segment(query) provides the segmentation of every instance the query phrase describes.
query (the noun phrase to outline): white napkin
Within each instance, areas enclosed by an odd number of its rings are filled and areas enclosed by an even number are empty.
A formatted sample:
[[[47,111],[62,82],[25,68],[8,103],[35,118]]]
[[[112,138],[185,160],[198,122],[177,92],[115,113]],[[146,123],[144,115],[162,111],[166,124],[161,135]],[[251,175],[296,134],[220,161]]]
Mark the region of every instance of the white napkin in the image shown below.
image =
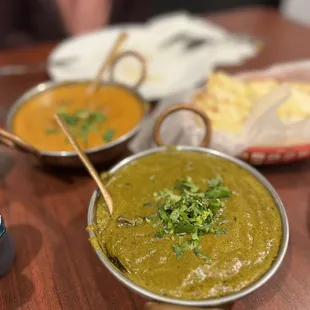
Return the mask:
[[[256,55],[259,51],[250,40],[240,39],[218,26],[199,17],[182,12],[157,17],[144,24],[123,25],[104,29],[100,31],[72,39],[57,48],[51,55],[49,73],[57,80],[75,80],[93,78],[121,30],[126,30],[129,35],[123,46],[122,50],[135,50],[144,56],[147,60],[148,72],[147,78],[140,91],[147,100],[159,99],[184,89],[193,88],[198,84],[205,80],[206,76],[218,65],[233,65],[238,64],[248,58]],[[116,80],[128,85],[133,85],[139,76],[140,67],[134,59],[126,58],[117,66],[115,74]],[[181,40],[172,43],[171,39],[179,36],[186,37],[192,39],[204,40],[206,41],[193,49],[187,50],[188,42]],[[78,55],[78,60],[63,66],[54,66],[53,63],[71,55]],[[104,81],[108,79],[108,72],[103,77]]]

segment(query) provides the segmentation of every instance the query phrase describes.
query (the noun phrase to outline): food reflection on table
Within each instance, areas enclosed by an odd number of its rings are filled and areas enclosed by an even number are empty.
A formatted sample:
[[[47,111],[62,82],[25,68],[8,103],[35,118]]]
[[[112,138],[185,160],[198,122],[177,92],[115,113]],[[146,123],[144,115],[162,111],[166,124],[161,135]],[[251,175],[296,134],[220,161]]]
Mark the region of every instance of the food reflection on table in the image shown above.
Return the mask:
[[[63,134],[58,126],[54,117],[55,113],[59,113],[69,127],[72,133],[84,150],[102,146],[117,139],[126,134],[135,128],[141,120],[144,112],[142,102],[135,94],[123,87],[112,84],[101,85],[91,96],[87,95],[88,82],[87,83],[64,84],[39,93],[24,102],[17,110],[12,119],[12,132],[41,151],[73,151],[72,147]]]
[[[264,185],[249,172],[226,159],[204,153],[190,151],[182,152],[169,150],[152,154],[136,159],[105,178],[106,185],[114,200],[114,213],[110,218],[103,200],[98,198],[95,225],[88,228],[96,231],[96,237],[90,239],[95,248],[99,245],[114,264],[127,277],[140,286],[161,295],[183,299],[198,300],[229,295],[241,290],[260,278],[270,269],[277,256],[282,240],[282,226],[279,211],[274,199]]]

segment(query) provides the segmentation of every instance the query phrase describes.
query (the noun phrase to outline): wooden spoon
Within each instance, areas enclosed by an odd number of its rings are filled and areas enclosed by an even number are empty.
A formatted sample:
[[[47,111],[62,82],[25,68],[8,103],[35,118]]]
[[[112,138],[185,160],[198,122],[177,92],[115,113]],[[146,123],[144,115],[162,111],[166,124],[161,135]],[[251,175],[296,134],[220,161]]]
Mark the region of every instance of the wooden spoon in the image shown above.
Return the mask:
[[[107,57],[103,62],[99,69],[97,74],[95,78],[88,88],[87,91],[89,95],[91,95],[96,91],[98,86],[99,86],[101,79],[102,76],[104,72],[113,61],[118,51],[125,40],[128,36],[129,35],[125,32],[121,32],[112,48]]]
[[[96,183],[99,188],[106,203],[110,214],[111,216],[113,212],[113,202],[111,196],[103,184],[98,174],[86,155],[79,146],[77,142],[73,136],[71,134],[66,124],[63,120],[61,116],[57,114],[56,113],[55,118],[58,124],[68,139],[71,144],[74,148],[82,162]]]

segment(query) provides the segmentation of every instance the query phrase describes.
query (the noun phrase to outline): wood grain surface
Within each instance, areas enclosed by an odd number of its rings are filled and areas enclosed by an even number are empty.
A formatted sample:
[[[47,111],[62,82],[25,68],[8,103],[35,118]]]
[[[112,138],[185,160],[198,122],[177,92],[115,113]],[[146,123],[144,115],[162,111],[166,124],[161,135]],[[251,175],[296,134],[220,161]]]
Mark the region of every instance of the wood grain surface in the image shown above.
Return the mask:
[[[54,170],[44,171],[30,157],[0,146],[0,211],[3,215],[15,243],[16,251],[16,259],[10,272],[0,280],[0,309],[56,310],[61,309],[71,310],[88,309],[94,310],[117,309],[142,309],[145,300],[121,285],[101,264],[90,247],[85,230],[88,201],[95,186],[85,172],[75,172]],[[263,168],[260,171],[267,177],[276,189],[284,202],[289,217],[291,238],[288,252],[282,267],[272,280],[260,290],[235,304],[233,310],[251,309],[300,310],[310,309],[310,160],[291,165]],[[252,8],[210,16],[211,20],[234,31],[263,36],[268,40],[268,45],[260,56],[249,61],[241,67],[228,69],[233,72],[243,69],[256,69],[278,62],[310,57],[310,30],[285,20],[272,10]],[[0,122],[4,124],[7,111],[11,104],[27,89],[47,79],[45,72],[13,77],[0,77]],[[45,60],[54,44],[17,51],[0,53],[0,65],[16,63],[26,63]]]

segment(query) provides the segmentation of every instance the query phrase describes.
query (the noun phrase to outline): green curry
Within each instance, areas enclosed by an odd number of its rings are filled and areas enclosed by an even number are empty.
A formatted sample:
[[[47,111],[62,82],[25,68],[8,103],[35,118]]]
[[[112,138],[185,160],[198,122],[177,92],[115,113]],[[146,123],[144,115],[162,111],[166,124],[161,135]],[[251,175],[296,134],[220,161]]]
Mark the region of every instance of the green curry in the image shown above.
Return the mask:
[[[137,284],[159,294],[177,298],[198,300],[226,295],[239,291],[261,277],[271,266],[278,253],[282,236],[281,218],[276,205],[268,190],[254,177],[249,172],[227,160],[218,157],[197,152],[168,150],[137,159],[114,173],[107,181],[107,187],[114,200],[114,213],[110,219],[101,197],[97,203],[96,231],[97,239],[101,247],[111,259],[127,277]]]

